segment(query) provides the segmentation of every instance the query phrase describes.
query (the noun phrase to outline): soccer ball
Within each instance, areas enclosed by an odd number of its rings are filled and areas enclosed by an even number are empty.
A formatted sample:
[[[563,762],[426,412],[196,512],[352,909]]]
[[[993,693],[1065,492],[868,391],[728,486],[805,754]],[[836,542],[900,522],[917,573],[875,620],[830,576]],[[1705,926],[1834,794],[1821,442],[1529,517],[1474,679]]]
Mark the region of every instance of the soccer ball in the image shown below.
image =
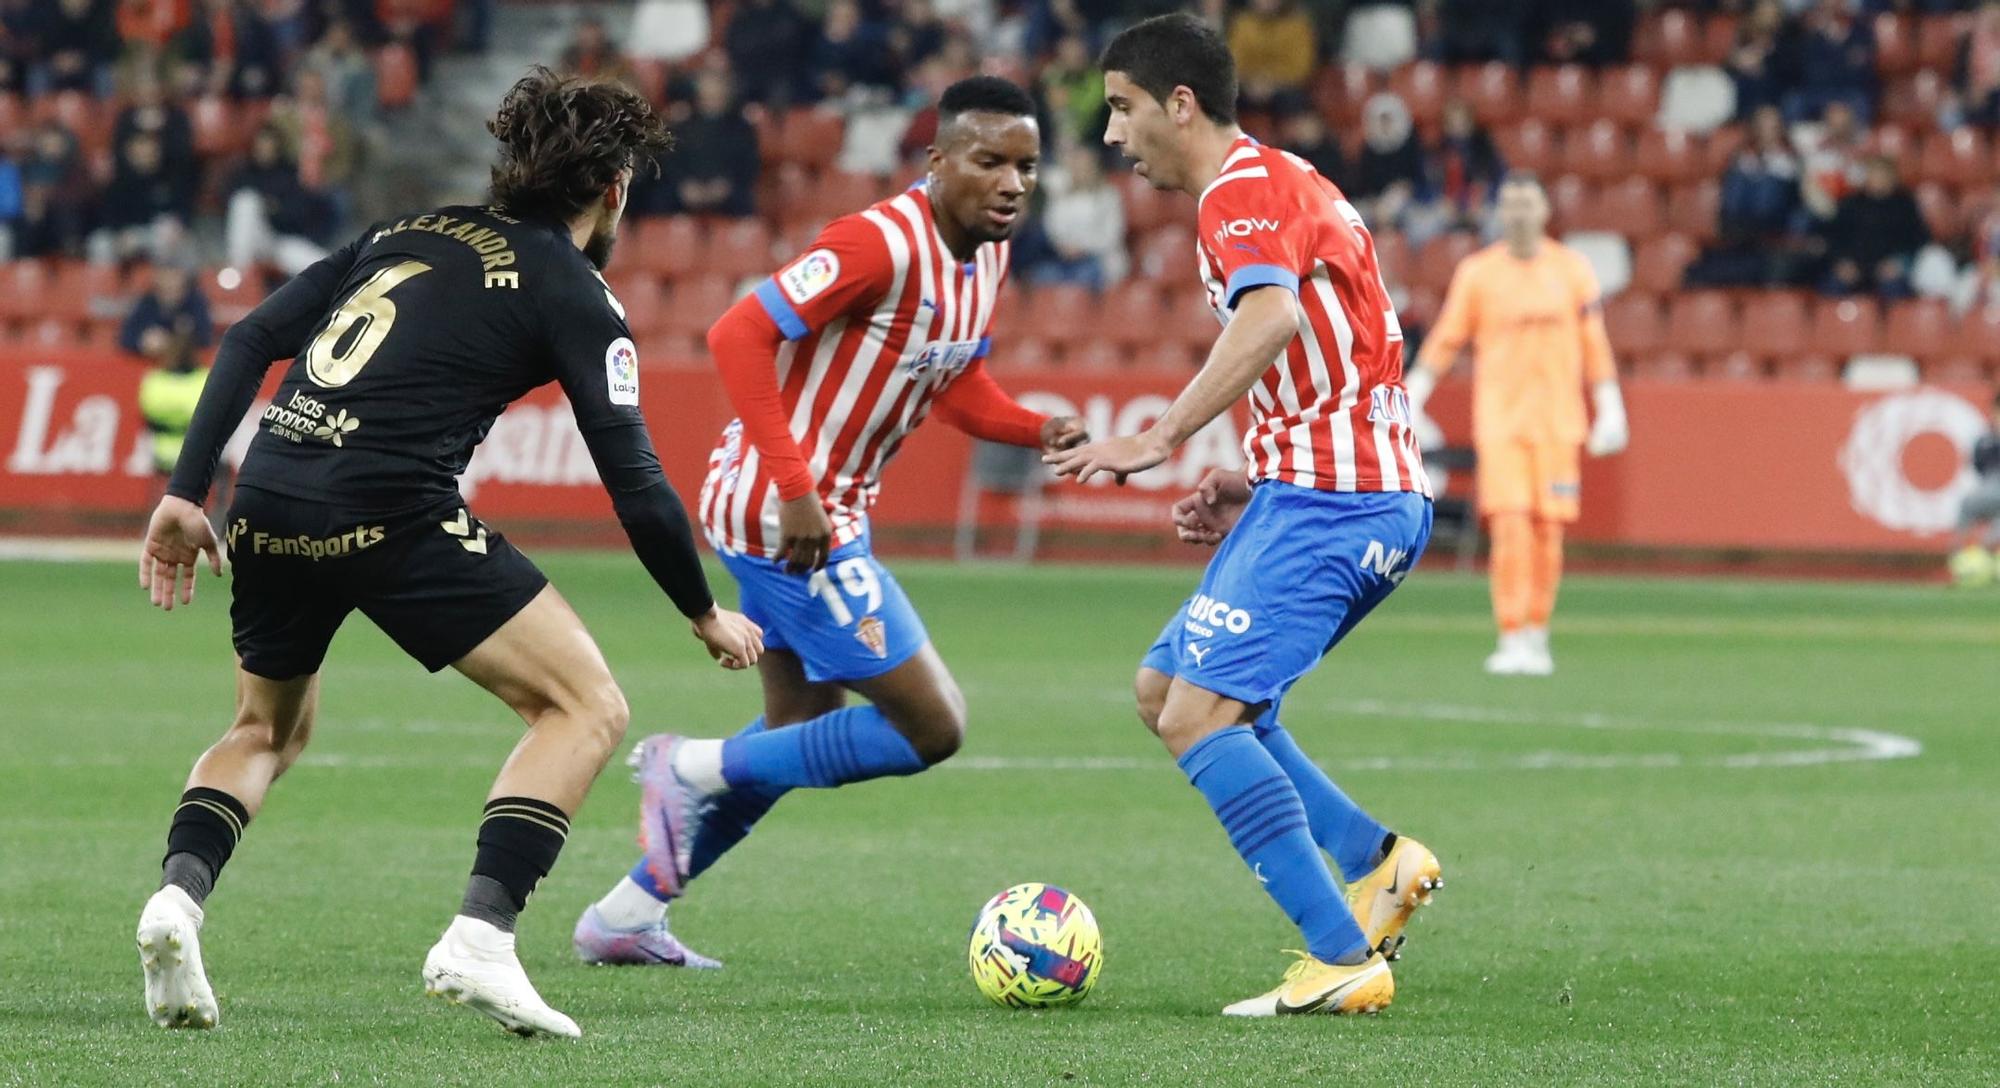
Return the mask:
[[[1956,552],[1950,558],[1950,570],[1955,583],[1962,587],[1976,587],[1988,585],[1996,579],[1996,555],[1977,545],[1970,545]]]
[[[1082,900],[1059,887],[1038,883],[1024,883],[1007,889],[990,899],[979,913],[970,933],[969,962],[973,978],[981,993],[998,1004],[1015,1008],[1043,1008],[1072,1004],[1083,999],[1095,985],[1102,968],[1101,934],[1093,915]]]

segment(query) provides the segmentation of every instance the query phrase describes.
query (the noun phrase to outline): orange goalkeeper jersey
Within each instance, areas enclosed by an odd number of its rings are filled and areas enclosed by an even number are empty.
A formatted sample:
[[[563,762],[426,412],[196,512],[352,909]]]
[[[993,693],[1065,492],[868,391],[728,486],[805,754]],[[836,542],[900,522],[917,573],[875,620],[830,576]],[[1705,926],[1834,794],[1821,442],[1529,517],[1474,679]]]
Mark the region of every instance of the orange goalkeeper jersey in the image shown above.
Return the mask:
[[[1442,377],[1469,342],[1475,355],[1474,436],[1476,443],[1503,441],[1581,443],[1586,436],[1585,379],[1592,384],[1615,376],[1596,277],[1586,260],[1574,250],[1545,237],[1536,256],[1525,261],[1512,255],[1503,241],[1468,256],[1456,269],[1441,312],[1421,350],[1420,364]]]

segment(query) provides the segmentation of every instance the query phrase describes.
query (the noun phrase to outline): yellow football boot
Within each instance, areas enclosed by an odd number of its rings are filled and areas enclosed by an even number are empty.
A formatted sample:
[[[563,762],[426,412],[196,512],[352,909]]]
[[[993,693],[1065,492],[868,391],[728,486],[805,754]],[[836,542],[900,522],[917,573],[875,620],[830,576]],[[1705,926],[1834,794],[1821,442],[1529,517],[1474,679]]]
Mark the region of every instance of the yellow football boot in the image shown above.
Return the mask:
[[[1392,1003],[1395,984],[1387,960],[1378,953],[1371,954],[1363,964],[1348,966],[1329,964],[1301,951],[1294,953],[1300,957],[1287,971],[1280,985],[1267,993],[1227,1006],[1223,1011],[1227,1016],[1260,1017],[1301,1014],[1355,1014],[1376,1012]]]
[[[1443,886],[1440,862],[1429,849],[1413,838],[1399,836],[1384,860],[1372,871],[1347,887],[1348,905],[1371,947],[1391,960],[1398,958],[1405,926],[1418,907],[1429,903],[1435,890]]]

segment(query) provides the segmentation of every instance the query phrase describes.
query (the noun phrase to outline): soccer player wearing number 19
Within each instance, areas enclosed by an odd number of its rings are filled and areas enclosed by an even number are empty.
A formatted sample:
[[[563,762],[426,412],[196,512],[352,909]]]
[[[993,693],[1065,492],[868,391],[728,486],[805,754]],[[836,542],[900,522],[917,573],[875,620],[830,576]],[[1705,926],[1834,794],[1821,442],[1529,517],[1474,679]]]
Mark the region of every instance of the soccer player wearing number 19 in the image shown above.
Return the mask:
[[[638,361],[619,305],[597,273],[609,256],[636,164],[668,146],[668,134],[644,98],[617,84],[557,76],[540,68],[512,87],[488,129],[502,142],[488,207],[452,207],[383,223],[289,282],[226,334],[165,497],[151,519],[139,579],[162,609],[192,602],[199,556],[221,574],[221,550],[201,510],[221,451],[275,359],[295,357],[252,442],[225,525],[234,561],[231,614],[238,665],[235,723],[196,763],[171,823],[161,889],[148,901],[137,928],[149,1015],[164,1027],[211,1027],[219,1014],[199,955],[203,902],[273,782],[297,760],[313,729],[321,664],[336,629],[357,608],[431,672],[450,665],[506,702],[529,726],[488,793],[470,879],[458,914],[423,963],[427,991],[484,1012],[518,1034],[580,1035],[576,1023],[541,1000],[514,954],[514,920],[563,847],[571,818],[626,730],[627,706],[588,631],[533,563],[469,512],[455,482],[501,410],[526,392],[559,381],[635,552],[711,653],[727,668],[748,668],[762,654],[761,630],[743,616],[715,608],[683,506],[663,475],[638,405]]]
[[[981,439],[1052,450],[1083,440],[1080,421],[1044,417],[1014,402],[985,371],[988,328],[1007,269],[1011,238],[1034,187],[1040,145],[1032,101],[1022,89],[996,77],[974,77],[948,87],[939,101],[939,127],[925,183],[830,224],[810,248],[719,319],[707,338],[738,418],[714,453],[699,505],[707,534],[740,586],[745,613],[768,629],[763,715],[726,741],[653,736],[633,754],[643,788],[640,861],[576,926],[574,944],[580,957],[594,963],[717,966],[678,943],[665,924],[666,903],[740,840],[785,792],[920,772],[956,751],[964,728],[964,701],[902,589],[871,553],[866,519],[884,467],[906,436],[934,410],[951,425]],[[849,690],[869,705],[845,706]]]

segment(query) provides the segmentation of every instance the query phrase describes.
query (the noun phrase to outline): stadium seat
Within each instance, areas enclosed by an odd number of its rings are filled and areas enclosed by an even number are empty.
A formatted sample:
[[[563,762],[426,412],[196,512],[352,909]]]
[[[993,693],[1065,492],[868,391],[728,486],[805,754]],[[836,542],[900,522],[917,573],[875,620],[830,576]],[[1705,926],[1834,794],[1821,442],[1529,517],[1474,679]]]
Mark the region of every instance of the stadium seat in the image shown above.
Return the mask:
[[[1059,368],[1062,363],[1060,352],[1047,341],[1038,337],[1011,338],[997,344],[991,362],[993,369],[1004,372],[1015,370],[1041,370]]]
[[[1135,272],[1145,278],[1170,283],[1186,282],[1195,275],[1196,243],[1192,229],[1182,223],[1171,223],[1154,229],[1137,246],[1135,254]]]
[[[823,225],[841,216],[861,210],[897,192],[899,188],[871,175],[844,173],[829,170],[819,173],[819,182],[811,208],[819,224]]]
[[[399,42],[392,42],[377,50],[374,57],[378,104],[386,110],[398,110],[414,103],[419,87],[418,64],[412,47]]]
[[[1608,229],[1567,232],[1563,236],[1561,241],[1586,259],[1594,274],[1603,296],[1610,297],[1621,293],[1631,282],[1632,269],[1630,245],[1621,234]]]
[[[624,310],[625,319],[635,338],[642,339],[661,330],[664,323],[665,305],[660,281],[650,271],[634,270],[608,278],[612,293]]]
[[[719,224],[712,230],[708,248],[709,258],[706,270],[726,275],[732,279],[770,274],[778,260],[773,254],[771,229],[760,219],[746,218]]]
[[[812,107],[797,107],[787,112],[780,125],[778,137],[781,161],[795,162],[822,170],[831,166],[839,154],[844,138],[844,120],[837,111]]]
[[[1934,132],[1924,138],[1916,176],[1925,181],[1939,182],[1962,191],[1977,186],[1983,189],[1990,186],[1995,176],[1993,157],[1985,135],[1975,127],[1961,127],[1950,132]]]
[[[52,288],[53,272],[49,262],[37,259],[11,261],[0,268],[0,317],[14,320],[25,321],[40,317],[45,311]]]
[[[1180,220],[1183,212],[1188,211],[1170,194],[1155,189],[1137,174],[1127,171],[1118,176],[1116,183],[1121,192],[1128,236],[1133,237],[1145,234],[1163,225]]]
[[[1603,182],[1629,174],[1632,163],[1631,141],[1616,121],[1600,118],[1580,130],[1572,128],[1565,136],[1560,164],[1563,172],[1577,175],[1590,182]]]
[[[2000,306],[1990,305],[1976,308],[1962,315],[1953,332],[1950,355],[1982,359],[1987,364],[2000,365]]]
[[[1547,181],[1545,186],[1551,208],[1551,229],[1557,233],[1580,228],[1589,218],[1590,206],[1595,196],[1595,190],[1585,179],[1573,174],[1564,174]]]
[[[1667,295],[1681,290],[1685,269],[1699,254],[1699,246],[1686,234],[1669,233],[1644,242],[1636,249],[1634,259],[1634,286],[1637,290],[1657,295]]]
[[[1883,90],[1880,114],[1883,120],[1921,130],[1928,130],[1936,126],[1941,105],[1948,91],[1944,76],[1936,71],[1925,69],[1889,82]]]
[[[1992,384],[1995,378],[1994,369],[1985,365],[1977,358],[1966,356],[1955,356],[1920,365],[1920,373],[1923,381],[1930,384],[1951,385],[1987,386]]]
[[[1633,163],[1641,175],[1673,186],[1707,176],[1719,176],[1724,172],[1704,156],[1703,141],[1677,129],[1648,128],[1641,133],[1636,146]]]
[[[1882,346],[1885,350],[1910,355],[1922,360],[1936,359],[1948,354],[1952,331],[1952,319],[1947,304],[1940,300],[1920,299],[1900,302],[1894,305],[1889,312]]]
[[[1036,328],[1051,341],[1065,346],[1093,339],[1101,324],[1097,297],[1084,287],[1072,284],[1049,284],[1035,287],[1028,304]]]
[[[1100,371],[1121,369],[1133,365],[1134,359],[1126,347],[1101,339],[1093,339],[1088,341],[1073,344],[1066,354],[1067,365],[1075,369]]]
[[[10,141],[27,125],[29,112],[21,97],[12,93],[0,93],[0,141]]]
[[[1933,238],[1946,243],[1958,238],[1968,222],[1963,215],[1963,204],[1941,182],[1925,181],[1915,186],[1913,192],[1920,211]]]
[[[241,150],[237,141],[241,131],[237,123],[237,112],[233,102],[220,95],[209,94],[201,96],[190,103],[187,112],[197,154],[203,157],[215,157],[234,153]]]
[[[1704,361],[1701,372],[1705,380],[1723,382],[1753,382],[1765,380],[1770,374],[1766,361],[1749,351],[1741,349],[1722,353],[1708,358]]]
[[[1520,115],[1520,88],[1513,68],[1503,62],[1495,61],[1489,63],[1460,67],[1453,78],[1453,94],[1471,107],[1478,122],[1489,129],[1515,121]]]
[[[1397,309],[1399,318],[1405,328],[1428,328],[1435,319],[1441,307],[1442,297],[1440,293],[1429,288],[1413,287],[1404,292],[1406,299]]]
[[[1735,86],[1721,69],[1711,66],[1691,66],[1673,69],[1663,86],[1657,123],[1664,127],[1696,132],[1709,132],[1729,122],[1734,116],[1736,103]]]
[[[1363,4],[1352,7],[1348,15],[1343,36],[1343,60],[1378,70],[1391,70],[1412,60],[1418,54],[1417,19],[1407,5],[1383,4]]]
[[[1594,228],[1617,231],[1635,244],[1658,236],[1664,228],[1663,199],[1653,183],[1641,177],[1629,177],[1599,191],[1591,216]]]
[[[1174,340],[1197,350],[1205,350],[1211,346],[1220,334],[1222,327],[1208,301],[1205,292],[1197,290],[1174,292],[1164,327]]]
[[[1702,290],[1682,293],[1673,297],[1669,309],[1666,347],[1670,350],[1697,356],[1722,354],[1740,347],[1736,307],[1727,294],[1719,291]]]
[[[1550,174],[1560,153],[1560,144],[1555,132],[1548,123],[1539,118],[1529,117],[1512,126],[1496,129],[1495,140],[1497,149],[1509,167],[1530,171],[1542,175]]]
[[[1725,174],[1738,154],[1748,143],[1748,135],[1743,125],[1731,125],[1719,128],[1699,139],[1702,176],[1720,177]]]
[[[1841,380],[1842,368],[1835,360],[1825,355],[1805,354],[1789,356],[1777,361],[1772,370],[1772,377],[1786,381],[1827,384]]]
[[[1884,12],[1875,16],[1872,27],[1876,45],[1876,72],[1884,78],[1901,75],[1917,68],[1917,57],[1912,25],[1907,18],[1892,12]]]
[[[1658,382],[1685,382],[1697,377],[1698,372],[1693,360],[1686,354],[1673,351],[1668,351],[1619,361],[1619,368],[1626,377]]]
[[[1388,89],[1401,97],[1419,126],[1428,129],[1437,124],[1449,92],[1445,70],[1435,62],[1419,60],[1396,69],[1389,75]]]
[[[1958,19],[1948,15],[1925,15],[1918,18],[1915,40],[1915,62],[1920,68],[1941,72],[1950,72],[1955,68],[1962,31]]]
[[[1709,16],[1703,23],[1699,60],[1704,63],[1716,65],[1722,64],[1734,49],[1737,36],[1737,18],[1733,14],[1717,13]]]
[[[638,235],[632,245],[640,259],[639,267],[671,280],[687,276],[707,266],[707,234],[697,220],[689,216],[641,219],[638,223]]]
[[[676,281],[666,293],[663,300],[664,310],[660,322],[660,331],[704,337],[708,328],[735,302],[732,282],[728,277],[719,275],[701,275]]]
[[[1384,282],[1392,288],[1407,284],[1412,271],[1410,251],[1405,236],[1399,231],[1391,229],[1372,235],[1378,265]]]
[[[1867,146],[1869,151],[1887,156],[1895,162],[1899,175],[1906,181],[1915,181],[1921,175],[1919,145],[1910,128],[1890,123],[1885,123],[1876,127],[1870,134]]]
[[[1666,327],[1658,302],[1650,294],[1628,293],[1607,301],[1605,308],[1605,320],[1614,352],[1621,358],[1658,352],[1667,345]]]
[[[1720,182],[1715,179],[1705,179],[1694,183],[1677,187],[1670,192],[1667,201],[1667,226],[1670,231],[1685,234],[1701,242],[1713,240],[1717,235],[1720,204]]]
[[[1842,358],[1881,350],[1881,322],[1878,302],[1871,298],[1822,299],[1814,309],[1812,333],[1807,343],[1809,351]]]
[[[1480,239],[1470,232],[1451,231],[1432,239],[1418,252],[1414,265],[1415,280],[1412,286],[1422,286],[1441,292],[1445,291],[1457,266],[1462,260],[1480,247]]]
[[[1537,67],[1532,69],[1528,80],[1526,109],[1529,114],[1559,125],[1579,124],[1589,119],[1595,113],[1594,90],[1589,71],[1578,65],[1564,65],[1556,67]]]
[[[1740,348],[1761,359],[1773,359],[1793,353],[1807,344],[1811,328],[1805,297],[1801,293],[1786,291],[1759,291],[1747,296],[1742,312]]]
[[[1102,336],[1111,343],[1132,347],[1140,347],[1157,339],[1168,318],[1160,287],[1148,281],[1138,280],[1122,284],[1104,294],[1099,311],[1103,319],[1097,323]]]
[[[52,270],[48,301],[51,315],[80,322],[96,319],[121,318],[129,306],[125,284],[117,264],[66,260],[57,264]]]
[[[244,269],[231,276],[224,269],[208,268],[201,272],[198,281],[207,298],[215,326],[219,330],[243,318],[266,297],[264,274],[260,269]]]
[[[1628,127],[1635,127],[1651,124],[1657,112],[1660,92],[1658,76],[1651,67],[1640,64],[1633,64],[1606,70],[1599,78],[1596,109],[1599,114]]]
[[[666,90],[670,72],[669,64],[657,57],[630,55],[628,59],[632,73],[631,81],[634,87],[651,102],[656,104],[665,102],[667,98]]]
[[[1701,29],[1698,15],[1682,9],[1670,9],[1663,11],[1651,11],[1644,15],[1635,30],[1633,52],[1635,59],[1658,68],[1670,68],[1697,62],[1702,48]]]
[[[1351,129],[1359,123],[1363,106],[1368,97],[1374,93],[1378,85],[1375,73],[1364,66],[1350,63],[1324,65],[1312,85],[1311,92],[1314,105],[1339,130]]]

